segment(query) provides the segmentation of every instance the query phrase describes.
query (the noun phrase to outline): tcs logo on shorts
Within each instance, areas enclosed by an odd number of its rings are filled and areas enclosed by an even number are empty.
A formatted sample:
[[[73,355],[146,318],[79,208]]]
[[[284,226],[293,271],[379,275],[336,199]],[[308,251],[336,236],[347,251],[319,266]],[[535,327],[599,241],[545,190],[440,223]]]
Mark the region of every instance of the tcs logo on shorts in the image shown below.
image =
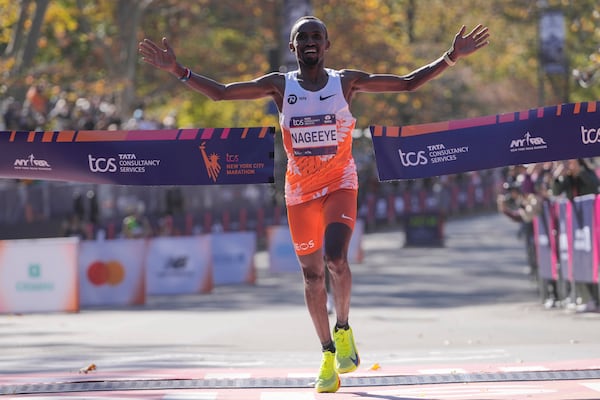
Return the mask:
[[[108,261],[95,261],[90,264],[87,269],[87,276],[89,281],[96,286],[101,286],[107,284],[113,286],[120,284],[124,280],[125,274],[125,270],[122,264],[118,261],[114,260]]]
[[[296,243],[295,241],[294,246],[296,251],[305,251],[314,248],[315,246],[314,240],[309,240],[311,241],[300,243]]]

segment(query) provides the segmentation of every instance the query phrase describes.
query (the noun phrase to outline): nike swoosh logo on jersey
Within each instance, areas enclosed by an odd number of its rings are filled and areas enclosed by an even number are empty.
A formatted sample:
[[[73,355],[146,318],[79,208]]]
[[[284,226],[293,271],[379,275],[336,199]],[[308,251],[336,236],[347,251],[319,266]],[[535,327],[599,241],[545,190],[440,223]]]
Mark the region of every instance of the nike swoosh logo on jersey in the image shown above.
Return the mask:
[[[354,354],[354,357],[351,356],[350,359],[354,365],[359,366],[359,358],[357,354]]]
[[[343,213],[341,216],[342,219],[347,219],[353,221],[353,218],[352,218],[348,216]]]
[[[322,101],[323,101],[336,95],[337,94],[333,94],[326,96],[321,96],[320,94],[319,100]]]

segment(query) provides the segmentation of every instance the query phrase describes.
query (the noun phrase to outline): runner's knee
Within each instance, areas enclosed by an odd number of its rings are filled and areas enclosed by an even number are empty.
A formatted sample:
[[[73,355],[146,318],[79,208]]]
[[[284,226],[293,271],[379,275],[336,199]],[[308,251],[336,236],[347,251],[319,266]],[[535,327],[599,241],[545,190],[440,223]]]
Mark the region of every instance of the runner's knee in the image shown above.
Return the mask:
[[[344,224],[340,223],[333,223],[326,228],[325,237],[325,258],[330,267],[336,267],[340,264],[346,264],[348,244],[352,233],[350,228]]]
[[[304,279],[307,284],[317,284],[324,283],[325,276],[324,266],[321,259],[320,262],[305,261],[301,260],[300,264]]]

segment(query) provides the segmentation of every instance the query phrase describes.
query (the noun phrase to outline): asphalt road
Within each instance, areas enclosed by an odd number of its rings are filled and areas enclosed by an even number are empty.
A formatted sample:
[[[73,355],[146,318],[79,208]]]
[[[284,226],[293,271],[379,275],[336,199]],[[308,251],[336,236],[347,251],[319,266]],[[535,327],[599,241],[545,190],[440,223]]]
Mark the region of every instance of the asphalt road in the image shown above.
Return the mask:
[[[517,235],[517,225],[500,214],[450,220],[445,227],[445,246],[438,248],[403,247],[404,238],[400,231],[366,234],[363,242],[364,262],[353,266],[353,293],[350,320],[361,356],[363,372],[399,377],[419,373],[430,377],[474,371],[489,373],[500,371],[551,371],[600,369],[600,314],[572,314],[560,309],[544,310],[536,286],[525,273],[525,249]],[[200,376],[190,371],[243,372],[243,377],[263,375],[289,378],[296,371],[299,376],[317,372],[320,359],[320,346],[305,308],[300,274],[273,275],[269,273],[266,254],[260,253],[255,257],[259,271],[256,286],[217,287],[211,295],[151,297],[146,306],[121,309],[98,309],[69,314],[0,315],[0,385],[21,385],[30,383],[112,379],[125,372],[128,380],[150,379],[159,376],[169,379],[186,379]],[[360,397],[386,399],[427,398],[410,396],[405,393]],[[403,382],[373,382],[378,386],[398,388]],[[78,370],[93,363],[98,369],[82,375]],[[446,397],[438,393],[434,398],[476,398],[472,397]],[[600,398],[599,390],[596,395],[570,398]],[[255,382],[243,380],[239,385]]]

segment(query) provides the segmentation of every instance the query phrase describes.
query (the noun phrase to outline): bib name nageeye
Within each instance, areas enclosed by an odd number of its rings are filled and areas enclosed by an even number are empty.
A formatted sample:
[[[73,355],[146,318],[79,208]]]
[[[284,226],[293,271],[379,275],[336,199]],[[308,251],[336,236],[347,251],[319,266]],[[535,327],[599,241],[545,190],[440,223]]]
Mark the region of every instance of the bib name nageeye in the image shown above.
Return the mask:
[[[292,140],[295,144],[306,143],[321,143],[337,141],[337,131],[334,127],[334,129],[317,130],[291,133]]]
[[[293,148],[295,156],[309,156],[335,154],[337,150],[338,143],[336,119],[334,114],[323,114],[325,115],[291,117],[290,122],[290,134]]]

